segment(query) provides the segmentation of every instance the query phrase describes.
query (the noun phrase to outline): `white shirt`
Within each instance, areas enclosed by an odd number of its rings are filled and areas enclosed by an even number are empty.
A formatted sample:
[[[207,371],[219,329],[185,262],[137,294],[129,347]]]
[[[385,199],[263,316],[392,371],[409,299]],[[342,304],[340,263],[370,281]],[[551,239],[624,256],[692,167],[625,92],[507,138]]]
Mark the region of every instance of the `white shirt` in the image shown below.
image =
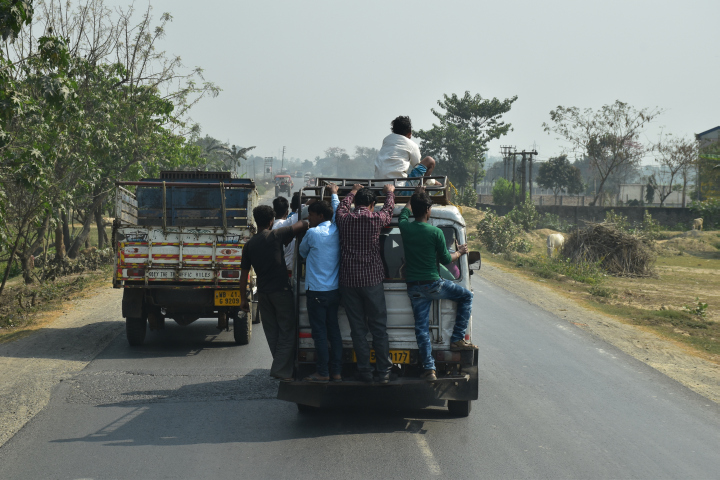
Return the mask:
[[[288,270],[292,270],[294,258],[295,238],[293,238],[289,244],[285,248],[284,253],[286,265]],[[276,219],[273,225],[272,230],[291,225],[297,222],[297,213],[293,212],[285,219]]]
[[[421,160],[419,146],[413,141],[402,135],[391,133],[384,140],[375,163],[375,178],[384,178],[407,177],[409,170],[418,164]]]

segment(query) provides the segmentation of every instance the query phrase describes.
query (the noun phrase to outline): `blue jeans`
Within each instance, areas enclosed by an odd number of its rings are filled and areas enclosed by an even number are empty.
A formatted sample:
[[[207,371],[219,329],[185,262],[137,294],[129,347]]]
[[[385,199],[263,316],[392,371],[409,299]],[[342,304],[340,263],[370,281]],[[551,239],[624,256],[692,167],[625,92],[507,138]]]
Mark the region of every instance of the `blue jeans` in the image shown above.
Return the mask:
[[[427,171],[426,165],[418,164],[411,171],[408,175],[408,178],[412,178],[423,177]],[[407,181],[405,186],[411,186],[415,187],[420,183],[417,181]],[[402,191],[399,195],[406,196],[411,196],[415,191]]]
[[[429,284],[408,286],[407,291],[411,301],[415,322],[415,332],[419,350],[420,359],[425,370],[435,370],[435,364],[432,355],[431,340],[429,328],[429,313],[433,300],[448,299],[457,303],[457,312],[452,336],[451,343],[464,339],[471,315],[473,294],[470,290],[464,288],[448,280],[441,279]]]
[[[325,377],[329,375],[329,369],[333,375],[341,374],[342,358],[342,339],[338,322],[338,310],[340,302],[340,295],[339,290],[325,291],[308,291],[306,292],[308,315],[317,356],[316,369],[319,375]]]

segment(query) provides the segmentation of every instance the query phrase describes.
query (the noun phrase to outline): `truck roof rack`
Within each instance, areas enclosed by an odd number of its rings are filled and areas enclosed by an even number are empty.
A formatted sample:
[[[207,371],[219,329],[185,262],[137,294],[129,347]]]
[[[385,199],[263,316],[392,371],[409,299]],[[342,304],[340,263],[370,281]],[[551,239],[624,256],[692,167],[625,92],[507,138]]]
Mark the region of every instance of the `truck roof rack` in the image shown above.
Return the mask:
[[[217,171],[161,171],[160,176],[160,180],[171,180],[194,179],[219,180],[227,180],[231,179],[231,172]]]
[[[301,192],[307,199],[329,200],[330,194],[327,185],[331,183],[338,184],[338,196],[344,196],[351,191],[354,184],[360,184],[377,193],[382,193],[385,184],[394,184],[396,203],[404,203],[409,200],[416,186],[421,185],[426,186],[426,191],[430,194],[434,204],[439,205],[450,205],[449,190],[449,183],[446,176],[424,176],[422,177],[402,177],[375,179],[340,178],[326,177],[320,177],[315,179],[315,185],[302,187]],[[378,194],[376,203],[385,203],[385,196]],[[429,179],[440,183],[440,185],[425,185]]]

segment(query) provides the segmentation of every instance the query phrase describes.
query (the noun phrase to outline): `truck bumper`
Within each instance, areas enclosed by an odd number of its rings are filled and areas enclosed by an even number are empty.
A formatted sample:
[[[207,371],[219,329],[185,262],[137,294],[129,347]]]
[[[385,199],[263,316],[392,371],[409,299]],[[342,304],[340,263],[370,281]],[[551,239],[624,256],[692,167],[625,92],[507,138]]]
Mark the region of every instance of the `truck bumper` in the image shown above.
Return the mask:
[[[404,408],[413,407],[425,407],[433,405],[442,405],[447,400],[477,400],[479,387],[477,366],[464,368],[464,375],[448,377],[441,377],[436,381],[430,382],[416,378],[402,377],[385,385],[377,384],[368,384],[356,381],[345,381],[337,383],[318,384],[300,381],[280,383],[277,398],[286,401],[317,407],[346,406],[388,406]]]

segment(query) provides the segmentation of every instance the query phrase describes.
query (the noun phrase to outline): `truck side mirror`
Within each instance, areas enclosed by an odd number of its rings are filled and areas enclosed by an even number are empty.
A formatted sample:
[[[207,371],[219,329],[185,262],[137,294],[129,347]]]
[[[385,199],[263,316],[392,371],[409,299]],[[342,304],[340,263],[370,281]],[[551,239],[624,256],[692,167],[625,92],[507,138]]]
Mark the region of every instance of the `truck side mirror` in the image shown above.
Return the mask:
[[[479,251],[469,251],[468,256],[469,270],[480,270],[481,266],[481,255]]]

